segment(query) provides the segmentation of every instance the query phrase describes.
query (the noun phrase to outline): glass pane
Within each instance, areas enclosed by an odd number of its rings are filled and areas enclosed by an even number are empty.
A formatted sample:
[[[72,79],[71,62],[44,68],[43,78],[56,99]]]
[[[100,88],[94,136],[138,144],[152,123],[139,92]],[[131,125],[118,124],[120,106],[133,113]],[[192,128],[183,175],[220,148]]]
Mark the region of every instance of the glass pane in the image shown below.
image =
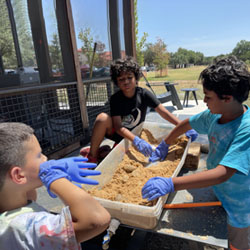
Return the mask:
[[[123,13],[123,0],[119,0],[118,5],[119,20],[120,32],[120,44],[121,54],[121,58],[125,58],[126,55],[125,50],[125,45],[124,34],[124,30]]]
[[[42,0],[43,13],[46,30],[50,60],[53,80],[61,81],[60,80],[64,74],[64,69],[62,57],[61,48],[59,38],[58,27],[55,9],[55,1],[51,0]]]
[[[25,0],[14,0],[10,1],[0,0],[0,88],[17,87],[29,84],[40,84],[39,73],[37,70],[37,65],[34,50],[30,26],[28,17],[27,8],[27,4]]]
[[[109,66],[112,59],[112,53],[110,47],[110,43],[108,27],[108,17],[107,2],[103,0],[87,0],[83,1],[75,0],[71,0],[72,9],[76,35],[79,61],[80,62],[82,78],[84,79],[89,78],[100,77],[104,77],[109,76]]]

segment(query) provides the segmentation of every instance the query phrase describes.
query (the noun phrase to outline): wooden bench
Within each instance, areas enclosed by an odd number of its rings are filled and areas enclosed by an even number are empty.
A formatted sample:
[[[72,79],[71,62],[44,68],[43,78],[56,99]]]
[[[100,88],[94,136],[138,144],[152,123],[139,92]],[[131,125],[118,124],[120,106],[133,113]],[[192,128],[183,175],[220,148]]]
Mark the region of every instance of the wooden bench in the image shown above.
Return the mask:
[[[143,76],[146,82],[146,86],[150,88],[150,89],[155,95],[160,102],[163,103],[170,101],[172,101],[173,105],[178,107],[177,108],[180,110],[184,109],[183,108],[176,90],[175,87],[178,83],[169,83],[171,82],[158,83],[150,84],[144,75]],[[161,94],[156,94],[153,88],[159,86],[163,86],[166,88],[166,92],[165,92]]]

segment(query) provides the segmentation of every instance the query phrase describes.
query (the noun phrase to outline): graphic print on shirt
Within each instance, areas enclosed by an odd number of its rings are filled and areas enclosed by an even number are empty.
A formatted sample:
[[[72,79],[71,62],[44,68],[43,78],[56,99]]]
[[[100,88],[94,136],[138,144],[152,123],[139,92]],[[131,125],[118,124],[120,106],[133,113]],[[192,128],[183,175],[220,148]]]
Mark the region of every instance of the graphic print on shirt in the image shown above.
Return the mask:
[[[136,108],[132,110],[131,114],[122,117],[122,126],[126,127],[126,128],[130,129],[138,125],[141,119],[141,113],[140,109]]]

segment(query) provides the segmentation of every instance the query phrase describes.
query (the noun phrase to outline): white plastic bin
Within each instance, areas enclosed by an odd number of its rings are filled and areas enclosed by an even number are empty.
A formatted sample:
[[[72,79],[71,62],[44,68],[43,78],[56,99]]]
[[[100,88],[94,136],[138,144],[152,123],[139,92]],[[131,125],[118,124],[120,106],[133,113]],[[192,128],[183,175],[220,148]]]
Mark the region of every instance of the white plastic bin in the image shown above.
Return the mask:
[[[168,195],[159,198],[156,204],[152,207],[120,202],[95,197],[110,213],[112,217],[118,219],[122,223],[134,227],[146,229],[151,229],[155,227],[162,212],[162,208],[165,203],[167,199]],[[119,163],[123,160],[123,156],[131,145],[131,142],[125,139],[123,139],[111,152],[98,166],[99,167],[95,168],[103,173],[99,176],[92,177],[100,182],[99,186],[100,188],[109,181],[110,181]],[[143,128],[148,129],[159,142],[172,130],[174,126],[169,124],[158,123],[148,122],[144,122],[134,129],[133,132],[134,134],[139,135],[142,129]],[[184,163],[187,153],[190,142],[189,140],[182,157],[172,177],[177,176]],[[89,189],[93,187],[89,185],[85,185],[84,188]]]

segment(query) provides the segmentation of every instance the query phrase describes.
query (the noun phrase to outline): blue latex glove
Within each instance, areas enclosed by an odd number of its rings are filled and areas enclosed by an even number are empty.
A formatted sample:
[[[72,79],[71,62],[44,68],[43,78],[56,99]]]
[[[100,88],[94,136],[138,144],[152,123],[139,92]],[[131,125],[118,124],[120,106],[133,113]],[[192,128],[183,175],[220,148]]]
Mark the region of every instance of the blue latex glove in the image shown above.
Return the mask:
[[[61,162],[65,164],[66,171],[69,176],[71,177],[72,181],[85,184],[95,185],[99,184],[98,181],[92,179],[84,178],[87,176],[91,176],[100,175],[101,173],[100,171],[84,169],[85,168],[94,168],[98,165],[94,163],[85,163],[83,162],[88,161],[88,158],[78,157],[68,157],[70,158],[66,158],[58,160],[58,163],[62,163]]]
[[[153,200],[161,196],[163,196],[171,192],[174,192],[174,186],[172,180],[172,178],[156,177],[152,177],[154,178],[150,178],[143,187],[142,190],[142,196],[145,200],[147,197],[148,201],[149,201]]]
[[[140,152],[146,156],[150,156],[152,154],[153,150],[150,144],[145,141],[146,140],[141,139],[137,136],[136,135],[133,141],[133,143]]]
[[[195,141],[198,136],[198,133],[193,129],[189,130],[184,134],[189,138],[191,138],[191,142]]]
[[[164,160],[166,157],[168,153],[168,150],[170,145],[168,144],[167,144],[163,139],[161,143],[160,143],[152,154],[150,158],[149,159],[150,162],[154,162],[158,160]]]
[[[69,157],[71,158],[66,158],[59,160],[53,160],[47,161],[41,164],[40,167],[39,176],[41,180],[46,187],[49,194],[52,198],[56,198],[56,195],[51,192],[50,190],[50,186],[52,182],[56,180],[61,178],[65,178],[69,180],[70,181],[74,181],[87,184],[91,184],[95,185],[99,183],[95,180],[88,179],[81,176],[94,175],[98,175],[101,173],[98,171],[80,169],[83,168],[91,168],[96,167],[96,164],[92,163],[83,163],[83,161],[87,161],[88,159],[87,158],[79,157]]]
[[[40,164],[39,177],[45,186],[46,186],[48,194],[53,198],[54,198],[58,197],[50,191],[50,187],[51,183],[58,179],[63,178],[65,178],[69,180],[70,181],[72,181],[68,174],[67,174],[64,163],[60,163],[59,165],[58,161],[54,160],[50,160]]]

